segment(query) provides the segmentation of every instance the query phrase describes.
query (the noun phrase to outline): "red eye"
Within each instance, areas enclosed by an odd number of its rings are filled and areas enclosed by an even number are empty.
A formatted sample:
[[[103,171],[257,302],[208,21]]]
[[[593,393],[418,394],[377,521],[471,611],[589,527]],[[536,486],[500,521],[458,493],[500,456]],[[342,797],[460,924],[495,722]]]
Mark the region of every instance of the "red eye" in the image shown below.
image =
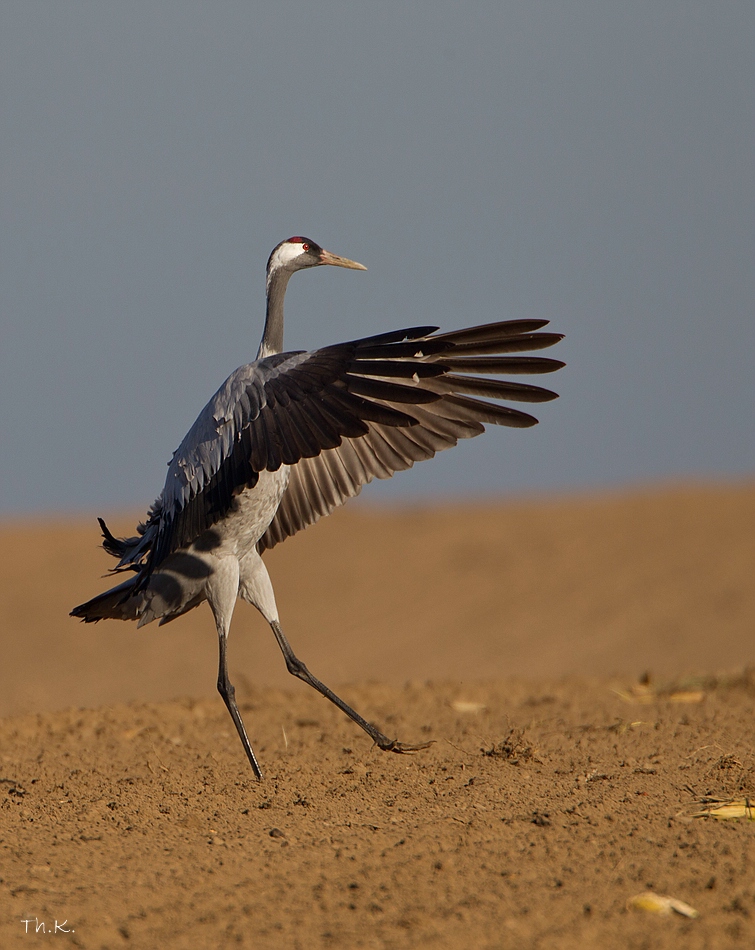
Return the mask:
[[[310,247],[310,245],[306,243],[303,243],[302,246],[304,251],[309,251]]]

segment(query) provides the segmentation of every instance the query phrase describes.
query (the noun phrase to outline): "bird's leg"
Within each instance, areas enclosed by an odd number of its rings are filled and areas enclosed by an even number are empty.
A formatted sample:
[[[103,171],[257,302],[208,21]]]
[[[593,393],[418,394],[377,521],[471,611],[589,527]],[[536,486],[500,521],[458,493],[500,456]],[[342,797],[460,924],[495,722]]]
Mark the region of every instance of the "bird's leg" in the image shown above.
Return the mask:
[[[211,563],[212,568],[206,583],[206,596],[214,616],[219,640],[219,663],[217,688],[230,714],[250,763],[256,777],[261,781],[263,776],[245,729],[235,698],[235,689],[229,678],[227,664],[227,644],[231,621],[239,586],[239,561],[234,557],[212,558]]]
[[[304,663],[296,657],[277,620],[272,620],[270,624],[285,659],[288,671],[311,686],[333,703],[366,732],[380,749],[400,753],[410,753],[430,747],[431,742],[427,742],[413,745],[402,743],[395,739],[390,739],[373,725],[369,723],[322,682],[312,675]]]
[[[296,657],[280,626],[274,594],[267,570],[260,556],[255,549],[243,557],[240,563],[240,574],[239,593],[242,598],[256,607],[271,626],[285,660],[289,672],[306,682],[333,703],[363,729],[381,749],[400,753],[417,751],[429,747],[430,742],[413,745],[406,744],[390,739],[362,717],[331,690],[311,674],[303,662]]]
[[[256,778],[261,781],[264,777],[256,758],[242,720],[235,698],[235,689],[228,676],[227,663],[227,638],[224,632],[219,632],[219,666],[217,688],[232,718]]]

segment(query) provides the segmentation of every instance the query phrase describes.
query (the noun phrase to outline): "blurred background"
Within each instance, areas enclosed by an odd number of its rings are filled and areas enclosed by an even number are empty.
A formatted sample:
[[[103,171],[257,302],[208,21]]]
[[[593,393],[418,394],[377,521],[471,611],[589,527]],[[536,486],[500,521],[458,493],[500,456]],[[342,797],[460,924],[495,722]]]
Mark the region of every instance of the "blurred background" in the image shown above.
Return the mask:
[[[753,439],[755,300],[755,7],[752,3],[444,2],[133,2],[9,0],[0,11],[0,615],[3,619],[0,714],[180,696],[215,696],[216,636],[205,605],[166,628],[79,624],[67,611],[103,588],[110,560],[100,549],[94,514],[106,515],[114,532],[127,534],[162,488],[168,460],[205,402],[234,368],[254,358],[264,321],[264,267],[272,246],[297,233],[368,266],[366,274],[326,268],[293,279],[287,299],[286,346],[305,349],[406,326],[432,324],[448,329],[501,319],[542,318],[567,337],[551,352],[569,365],[546,382],[560,393],[533,430],[497,430],[365,491],[361,499],[268,556],[284,627],[297,651],[327,683],[569,676],[671,677],[755,664],[755,443]],[[232,623],[231,672],[245,702],[264,684],[296,690],[268,628],[249,605],[239,604]]]
[[[298,232],[369,266],[366,275],[326,269],[293,279],[288,296],[286,345],[297,350],[418,323],[451,328],[503,318],[546,318],[567,338],[553,353],[570,364],[551,381],[563,398],[541,409],[536,430],[492,432],[365,493],[371,501],[602,488],[673,479],[741,479],[755,472],[753,355],[755,351],[754,282],[755,7],[750,2],[518,3],[385,2],[376,4],[281,2],[48,3],[10,0],[0,13],[0,158],[2,170],[0,249],[0,515],[142,509],[160,492],[168,459],[203,404],[231,370],[254,357],[264,317],[264,267],[270,248]]]

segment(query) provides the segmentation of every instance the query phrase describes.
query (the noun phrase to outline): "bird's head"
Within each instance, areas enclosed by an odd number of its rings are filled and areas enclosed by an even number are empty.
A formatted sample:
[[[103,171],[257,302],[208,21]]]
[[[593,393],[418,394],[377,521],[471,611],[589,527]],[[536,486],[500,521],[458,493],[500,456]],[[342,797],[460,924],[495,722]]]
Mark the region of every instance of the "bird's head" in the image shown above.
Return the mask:
[[[285,271],[290,274],[300,269],[324,265],[330,265],[360,270],[367,270],[364,265],[328,252],[313,241],[301,236],[294,236],[278,244],[271,253],[267,266],[268,279],[276,272]]]

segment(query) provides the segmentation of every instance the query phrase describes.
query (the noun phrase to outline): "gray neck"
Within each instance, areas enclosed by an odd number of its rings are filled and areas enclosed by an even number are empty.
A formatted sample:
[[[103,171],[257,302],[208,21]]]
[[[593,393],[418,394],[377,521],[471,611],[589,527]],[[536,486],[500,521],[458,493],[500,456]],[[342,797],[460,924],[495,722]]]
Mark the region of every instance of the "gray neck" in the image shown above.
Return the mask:
[[[284,313],[283,307],[286,288],[292,272],[284,268],[273,270],[267,277],[267,305],[265,326],[257,356],[257,360],[283,351]]]

